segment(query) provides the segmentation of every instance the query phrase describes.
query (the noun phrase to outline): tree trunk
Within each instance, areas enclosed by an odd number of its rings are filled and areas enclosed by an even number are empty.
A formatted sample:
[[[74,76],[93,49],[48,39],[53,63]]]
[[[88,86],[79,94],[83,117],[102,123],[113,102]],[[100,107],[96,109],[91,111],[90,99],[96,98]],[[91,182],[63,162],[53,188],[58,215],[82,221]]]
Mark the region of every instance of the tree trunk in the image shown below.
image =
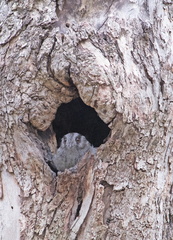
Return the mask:
[[[0,94],[1,98],[0,141],[0,238],[4,240],[14,239],[75,240],[136,240],[142,239],[149,240],[173,240],[173,198],[173,88],[172,84],[173,78],[173,25],[172,21],[173,5],[171,0],[138,1],[134,0],[97,1],[48,1],[19,1],[1,0],[0,7],[0,61],[1,81]],[[100,117],[111,129],[111,133],[106,142],[97,148],[97,154],[93,156],[86,154],[77,166],[77,170],[73,172],[68,169],[56,175],[47,164],[55,153],[57,145],[54,131],[51,126],[57,110],[61,103],[66,103],[77,97],[81,98],[86,105],[93,107]]]

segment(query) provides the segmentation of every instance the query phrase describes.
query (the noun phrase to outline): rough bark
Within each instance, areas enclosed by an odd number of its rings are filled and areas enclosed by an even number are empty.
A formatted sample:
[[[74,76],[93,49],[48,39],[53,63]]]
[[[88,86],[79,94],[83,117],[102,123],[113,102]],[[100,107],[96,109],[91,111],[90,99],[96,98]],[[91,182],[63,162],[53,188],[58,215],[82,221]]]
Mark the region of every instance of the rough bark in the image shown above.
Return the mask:
[[[43,0],[13,1],[1,0],[0,7],[0,69],[1,73],[0,102],[0,165],[1,169],[0,182],[0,236],[2,240],[17,239],[52,239],[89,240],[93,239],[102,240],[126,240],[145,239],[169,240],[173,239],[173,212],[172,208],[173,164],[173,141],[172,137],[173,129],[173,55],[172,51],[173,41],[173,26],[172,19],[173,5],[171,0],[138,1],[134,0],[108,1],[99,0],[93,1],[58,1]],[[72,173],[68,170],[56,176],[46,162],[50,160],[55,151],[56,145],[55,135],[51,128],[51,123],[60,104],[70,101],[79,96],[88,105],[94,108],[105,123],[109,123],[111,134],[107,142],[99,147],[96,156],[89,158],[87,154],[78,165],[77,173]],[[45,138],[38,133],[45,130]]]

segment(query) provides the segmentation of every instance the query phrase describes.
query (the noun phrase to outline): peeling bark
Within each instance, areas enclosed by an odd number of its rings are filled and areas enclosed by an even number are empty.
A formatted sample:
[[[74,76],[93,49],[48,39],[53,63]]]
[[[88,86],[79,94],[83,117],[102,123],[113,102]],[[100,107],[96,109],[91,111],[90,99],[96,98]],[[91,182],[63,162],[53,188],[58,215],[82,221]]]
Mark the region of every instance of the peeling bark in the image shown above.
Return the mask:
[[[173,101],[173,54],[172,47],[173,43],[172,22],[173,5],[171,0],[157,1],[138,1],[134,0],[108,1],[52,1],[48,0],[40,1],[11,1],[1,0],[0,7],[0,70],[1,74],[0,99],[0,170],[0,236],[3,240],[10,239],[50,239],[104,240],[125,239],[129,240],[142,239],[172,240],[173,236],[172,226],[173,222],[172,201],[173,169],[172,165]],[[85,104],[94,108],[103,121],[108,124],[111,129],[111,133],[106,143],[101,145],[97,150],[96,156],[85,155],[78,165],[76,172],[66,171],[57,175],[51,170],[48,164],[56,150],[57,144],[51,125],[57,110],[61,103],[66,103],[79,96]]]

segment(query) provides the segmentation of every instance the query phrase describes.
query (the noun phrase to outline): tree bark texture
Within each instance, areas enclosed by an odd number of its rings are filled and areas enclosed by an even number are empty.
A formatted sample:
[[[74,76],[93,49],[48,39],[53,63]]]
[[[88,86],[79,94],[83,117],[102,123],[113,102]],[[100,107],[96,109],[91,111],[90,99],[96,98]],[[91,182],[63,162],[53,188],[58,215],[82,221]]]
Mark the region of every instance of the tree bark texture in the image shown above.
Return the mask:
[[[97,0],[93,1],[35,0],[17,1],[1,0],[0,5],[0,113],[0,238],[4,240],[14,239],[51,240],[59,239],[80,240],[137,240],[141,239],[150,240],[173,240],[173,76],[173,4],[171,0],[115,0],[109,1]],[[108,124],[111,129],[111,134],[106,143],[101,145],[97,150],[96,156],[85,155],[77,167],[77,172],[73,173],[68,170],[56,176],[46,162],[52,158],[56,148],[55,135],[50,127],[59,106],[79,96],[88,105],[94,108],[103,121]],[[39,131],[45,131],[45,136],[40,135]]]

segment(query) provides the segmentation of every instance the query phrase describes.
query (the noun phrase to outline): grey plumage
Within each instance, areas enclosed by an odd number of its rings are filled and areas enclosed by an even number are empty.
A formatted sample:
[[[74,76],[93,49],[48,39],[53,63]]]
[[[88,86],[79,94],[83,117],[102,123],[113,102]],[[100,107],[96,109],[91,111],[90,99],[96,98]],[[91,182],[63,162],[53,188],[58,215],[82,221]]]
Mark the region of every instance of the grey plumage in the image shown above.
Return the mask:
[[[69,133],[65,135],[64,135],[62,139],[61,140],[60,146],[55,154],[53,158],[53,163],[57,170],[59,171],[63,171],[66,169],[74,167],[78,162],[84,156],[86,152],[91,152],[93,155],[95,152],[95,148],[92,146],[91,145],[84,136],[78,133]]]

